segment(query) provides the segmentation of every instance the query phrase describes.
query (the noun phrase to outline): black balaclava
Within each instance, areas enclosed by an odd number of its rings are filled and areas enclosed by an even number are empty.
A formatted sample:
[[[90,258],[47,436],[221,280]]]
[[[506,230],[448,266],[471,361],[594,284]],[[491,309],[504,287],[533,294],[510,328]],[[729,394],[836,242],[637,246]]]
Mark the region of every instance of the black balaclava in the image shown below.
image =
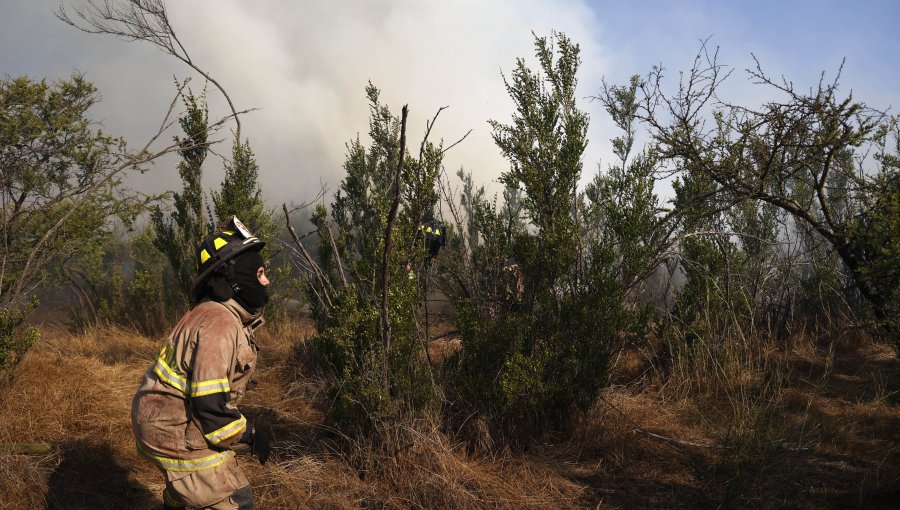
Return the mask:
[[[200,293],[197,299],[199,300],[204,295],[217,302],[223,302],[234,297],[234,293],[226,275],[224,273],[214,272],[207,281],[204,288]]]
[[[256,313],[268,303],[269,299],[267,287],[260,283],[257,274],[259,268],[264,266],[264,261],[259,251],[248,251],[237,256],[229,266],[229,278],[231,286],[234,291],[234,299],[250,313]]]

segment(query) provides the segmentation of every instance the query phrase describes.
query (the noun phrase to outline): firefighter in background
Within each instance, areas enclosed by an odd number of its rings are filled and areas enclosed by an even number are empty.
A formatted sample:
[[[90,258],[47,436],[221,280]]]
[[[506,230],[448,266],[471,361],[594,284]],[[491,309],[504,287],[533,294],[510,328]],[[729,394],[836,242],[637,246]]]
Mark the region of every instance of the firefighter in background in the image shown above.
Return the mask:
[[[260,251],[266,244],[251,234],[236,217],[226,227],[213,233],[197,249],[198,275],[192,288],[193,306],[181,319],[162,347],[153,365],[148,369],[133,400],[132,423],[138,452],[162,469],[165,480],[163,499],[166,508],[254,509],[252,488],[237,464],[231,446],[238,442],[250,444],[252,453],[264,464],[270,451],[268,438],[242,415],[236,405],[246,391],[257,362],[257,347],[252,340],[253,332],[263,323],[261,312],[268,299],[267,289],[268,281]]]

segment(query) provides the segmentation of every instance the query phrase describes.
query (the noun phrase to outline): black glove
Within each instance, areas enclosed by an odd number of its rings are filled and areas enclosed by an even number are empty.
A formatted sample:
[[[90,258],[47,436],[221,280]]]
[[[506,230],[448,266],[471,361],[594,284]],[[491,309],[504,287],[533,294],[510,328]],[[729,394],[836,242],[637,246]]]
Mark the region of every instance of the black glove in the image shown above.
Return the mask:
[[[263,431],[256,428],[254,424],[249,424],[238,442],[248,444],[251,448],[251,454],[255,456],[263,466],[267,461],[271,452],[271,444],[268,435]]]

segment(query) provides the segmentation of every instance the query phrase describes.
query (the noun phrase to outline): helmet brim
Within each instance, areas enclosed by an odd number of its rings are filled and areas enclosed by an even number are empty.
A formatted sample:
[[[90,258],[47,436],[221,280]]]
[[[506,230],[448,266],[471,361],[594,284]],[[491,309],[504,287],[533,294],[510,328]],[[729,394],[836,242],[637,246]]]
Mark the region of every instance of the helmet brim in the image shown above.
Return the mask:
[[[266,243],[257,239],[256,241],[237,248],[230,252],[228,256],[217,261],[194,279],[191,287],[190,294],[193,301],[199,298],[198,293],[211,275],[226,263],[241,254],[251,250],[260,251],[265,247]]]

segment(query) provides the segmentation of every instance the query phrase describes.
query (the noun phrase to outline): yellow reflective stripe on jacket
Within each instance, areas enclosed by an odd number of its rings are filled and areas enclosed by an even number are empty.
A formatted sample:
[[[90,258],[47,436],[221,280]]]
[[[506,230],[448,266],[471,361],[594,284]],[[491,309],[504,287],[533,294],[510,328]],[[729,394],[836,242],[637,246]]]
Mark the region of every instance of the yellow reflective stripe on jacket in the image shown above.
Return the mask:
[[[160,379],[175,388],[184,393],[187,392],[187,380],[180,376],[166,363],[160,359],[158,359],[153,370]]]
[[[146,452],[138,445],[136,445],[137,452],[163,469],[167,471],[178,472],[188,472],[206,470],[221,465],[234,455],[234,451],[230,451],[219,452],[209,456],[195,459],[177,459],[153,455]]]
[[[191,397],[197,397],[222,392],[230,392],[229,380],[225,378],[194,382],[189,384],[187,379],[176,372],[172,367],[174,363],[174,351],[170,343],[166,342],[157,358],[153,371],[164,382]],[[190,386],[190,392],[187,390]]]
[[[186,393],[188,389],[187,379],[176,372],[172,367],[174,363],[174,349],[170,342],[166,340],[157,358],[156,364],[153,369],[154,373],[163,381],[182,392]]]
[[[204,435],[204,436],[210,443],[214,445],[239,433],[246,427],[246,420],[244,416],[240,416],[242,417],[217,430]]]
[[[223,379],[218,379],[196,382],[192,382],[190,396],[193,397],[197,397],[222,392],[229,392],[230,388],[228,379],[222,378]]]

